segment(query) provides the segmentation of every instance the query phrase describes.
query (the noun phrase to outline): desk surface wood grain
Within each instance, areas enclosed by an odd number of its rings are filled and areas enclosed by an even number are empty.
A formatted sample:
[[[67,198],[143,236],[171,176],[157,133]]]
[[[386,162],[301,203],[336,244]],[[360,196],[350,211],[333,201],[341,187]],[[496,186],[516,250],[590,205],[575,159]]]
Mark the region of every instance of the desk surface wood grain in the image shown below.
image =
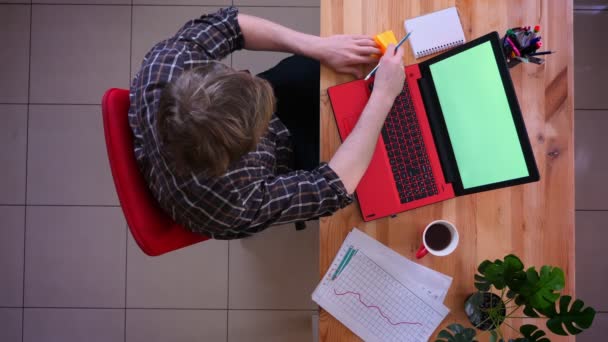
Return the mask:
[[[460,245],[454,253],[446,257],[427,256],[420,263],[454,277],[445,303],[451,310],[442,327],[454,322],[467,323],[463,308],[464,298],[474,291],[473,280],[477,265],[484,259],[501,258],[510,253],[518,255],[526,266],[557,265],[566,272],[566,286],[564,293],[574,294],[575,265],[574,260],[574,160],[573,137],[573,28],[571,0],[517,0],[503,1],[475,0],[436,0],[414,1],[392,0],[321,0],[321,36],[339,34],[376,34],[391,28],[399,39],[405,35],[403,20],[452,6],[457,6],[467,41],[496,30],[502,35],[510,27],[539,24],[542,28],[541,34],[546,48],[558,52],[547,57],[544,65],[522,65],[510,70],[541,176],[540,182],[461,197],[399,214],[396,218],[388,218],[364,223],[356,203],[321,221],[320,236],[320,276],[324,275],[347,234],[353,227],[357,227],[399,253],[411,259],[419,245],[421,231],[428,222],[437,219],[446,219],[456,224],[460,233]],[[338,74],[327,68],[321,68],[321,155],[323,160],[329,160],[341,144],[326,90],[330,86],[353,80],[351,76]],[[321,341],[357,341],[357,337],[328,313],[322,310],[319,325]],[[544,320],[526,319],[511,319],[507,322],[516,327],[527,322],[546,329]],[[405,43],[405,65],[421,62],[414,58],[410,45]],[[553,337],[552,341],[575,341],[574,337]],[[503,330],[513,337],[506,325]],[[487,340],[487,333],[479,341]]]

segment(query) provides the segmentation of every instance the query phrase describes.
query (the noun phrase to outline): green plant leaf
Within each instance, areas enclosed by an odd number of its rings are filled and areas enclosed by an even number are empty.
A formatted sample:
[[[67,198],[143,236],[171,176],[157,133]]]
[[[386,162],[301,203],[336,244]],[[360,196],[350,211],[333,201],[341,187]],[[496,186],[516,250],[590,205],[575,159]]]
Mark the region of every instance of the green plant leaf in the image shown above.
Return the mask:
[[[529,316],[527,317],[531,317],[535,318],[540,317],[538,314],[531,305],[526,305],[523,311],[525,315]]]
[[[515,300],[518,305],[528,305],[537,310],[546,308],[552,305],[561,296],[556,292],[564,288],[564,273],[559,267],[542,266],[540,276],[533,266],[526,271],[527,281],[523,283]]]
[[[508,255],[502,260],[496,260],[493,262],[486,260],[479,265],[478,270],[481,275],[475,275],[476,284],[474,285],[481,291],[487,291],[491,285],[498,289],[504,289],[507,285],[512,291],[517,291],[526,280],[526,275],[523,269],[523,265],[519,258],[513,255]]]
[[[476,336],[476,332],[474,329],[470,328],[465,328],[463,332],[462,333],[464,337],[467,341],[473,341],[475,336]]]
[[[474,329],[469,328],[465,328],[459,324],[452,324],[447,327],[448,330],[444,329],[440,331],[435,342],[478,342],[475,338],[476,333]]]
[[[515,342],[550,342],[550,340],[544,336],[547,334],[542,330],[540,330],[537,326],[529,324],[520,326],[520,332],[523,336],[522,338],[518,338],[513,340]]]
[[[448,329],[455,333],[462,333],[464,331],[464,327],[462,325],[458,324],[452,324],[447,326]]]
[[[556,309],[555,304],[544,312],[547,317],[550,318],[547,322],[547,327],[553,332],[559,335],[565,336],[569,334],[575,335],[590,327],[594,319],[596,311],[590,307],[583,309],[585,304],[582,300],[576,299],[570,307],[570,303],[573,297],[565,295],[560,298],[559,305],[559,313]],[[568,332],[563,329],[565,327]]]
[[[476,274],[474,277],[475,281],[475,287],[480,291],[489,291],[490,288],[492,284],[482,275],[484,274],[487,267],[492,264],[492,262],[488,260],[484,260],[478,267],[478,271],[481,275]]]
[[[498,340],[498,335],[496,331],[491,329],[490,334],[489,342],[497,342]]]

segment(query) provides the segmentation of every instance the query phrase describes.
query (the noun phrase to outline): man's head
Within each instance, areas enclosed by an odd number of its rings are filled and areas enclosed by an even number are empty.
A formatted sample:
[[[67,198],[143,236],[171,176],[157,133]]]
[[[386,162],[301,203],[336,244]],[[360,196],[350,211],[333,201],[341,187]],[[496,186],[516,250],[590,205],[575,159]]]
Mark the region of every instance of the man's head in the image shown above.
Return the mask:
[[[159,110],[157,118],[157,128],[161,140],[163,152],[167,154],[175,166],[177,173],[204,173],[209,176],[218,176],[226,172],[227,168],[245,154],[253,150],[266,130],[274,108],[274,96],[270,83],[249,73],[236,71],[220,63],[214,62],[202,67],[187,71],[164,89],[160,99]]]

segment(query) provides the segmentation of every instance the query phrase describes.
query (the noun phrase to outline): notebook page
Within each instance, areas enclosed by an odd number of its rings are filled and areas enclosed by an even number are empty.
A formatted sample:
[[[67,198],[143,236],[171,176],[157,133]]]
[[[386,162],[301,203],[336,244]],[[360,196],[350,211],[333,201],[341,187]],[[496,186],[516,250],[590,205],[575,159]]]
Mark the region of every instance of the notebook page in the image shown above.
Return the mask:
[[[366,251],[366,255],[381,267],[398,280],[406,282],[410,279],[415,279],[415,286],[433,300],[443,302],[452,283],[452,278],[446,275],[412,261],[403,256],[361,231],[355,228],[349,234],[345,241],[347,244],[356,246]]]
[[[329,269],[312,295],[313,300],[365,341],[426,341],[450,311],[440,301],[436,300],[418,286],[415,274],[409,274],[410,277],[396,276],[385,269],[371,258],[368,253],[374,254],[375,245],[360,244],[357,238],[353,239],[353,233],[357,232],[363,234],[355,229],[346,239]],[[389,248],[380,244],[385,249]]]
[[[416,58],[436,53],[462,44],[466,41],[457,10],[455,7],[449,8],[414,18],[405,20],[405,28],[406,32],[413,32],[409,40]]]

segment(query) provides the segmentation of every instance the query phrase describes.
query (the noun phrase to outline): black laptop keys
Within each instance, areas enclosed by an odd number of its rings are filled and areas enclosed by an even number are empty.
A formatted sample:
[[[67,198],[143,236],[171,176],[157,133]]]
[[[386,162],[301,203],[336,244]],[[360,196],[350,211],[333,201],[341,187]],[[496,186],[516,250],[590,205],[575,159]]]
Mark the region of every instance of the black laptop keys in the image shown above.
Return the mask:
[[[382,135],[388,155],[395,183],[402,204],[438,194],[429,159],[413,104],[411,100],[409,88],[406,80],[403,90],[397,97],[382,129]]]

